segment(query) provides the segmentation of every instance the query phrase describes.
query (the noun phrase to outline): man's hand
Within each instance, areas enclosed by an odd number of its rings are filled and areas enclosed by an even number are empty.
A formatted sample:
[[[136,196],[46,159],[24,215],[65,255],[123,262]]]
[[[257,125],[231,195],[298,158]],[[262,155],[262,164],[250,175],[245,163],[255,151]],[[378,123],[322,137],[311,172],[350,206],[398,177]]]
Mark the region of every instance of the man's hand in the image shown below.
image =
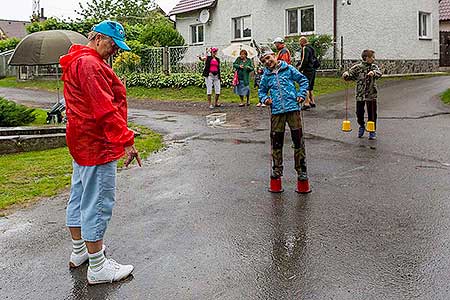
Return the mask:
[[[271,105],[272,104],[272,100],[273,99],[269,98],[263,103],[266,105]]]
[[[374,71],[370,71],[370,73],[369,71],[367,75],[371,77],[373,77],[375,75]]]
[[[126,168],[136,157],[137,162],[140,167],[142,167],[142,161],[137,150],[134,145],[126,147],[125,146],[125,150],[127,158],[126,159],[124,164]]]
[[[301,97],[297,97],[297,99],[298,103],[302,103],[306,100],[305,99]]]
[[[238,66],[242,69],[244,68],[244,65],[240,64],[242,65]]]

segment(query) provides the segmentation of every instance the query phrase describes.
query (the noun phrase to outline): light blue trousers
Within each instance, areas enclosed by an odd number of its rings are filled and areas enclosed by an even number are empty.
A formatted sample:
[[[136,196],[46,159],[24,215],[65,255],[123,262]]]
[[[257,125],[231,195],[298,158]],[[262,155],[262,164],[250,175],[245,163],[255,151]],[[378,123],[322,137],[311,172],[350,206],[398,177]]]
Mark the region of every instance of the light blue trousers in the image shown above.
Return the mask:
[[[70,198],[67,205],[66,214],[66,225],[69,227],[81,227],[82,238],[86,241],[91,242],[95,242],[103,239],[108,223],[112,215],[112,211],[115,201],[115,195],[117,160],[106,164],[94,166],[80,166],[73,160],[73,169]]]

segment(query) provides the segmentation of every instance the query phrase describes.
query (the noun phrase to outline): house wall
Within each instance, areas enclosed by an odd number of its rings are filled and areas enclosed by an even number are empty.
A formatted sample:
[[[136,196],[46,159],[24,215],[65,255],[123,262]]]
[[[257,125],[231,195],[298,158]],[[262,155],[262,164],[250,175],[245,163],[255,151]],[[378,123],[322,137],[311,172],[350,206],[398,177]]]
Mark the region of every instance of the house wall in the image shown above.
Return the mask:
[[[315,25],[316,33],[323,34],[332,32],[332,2],[328,0],[317,0],[297,1],[293,0],[285,1],[263,0],[252,0],[248,1],[234,0],[219,0],[216,7],[210,10],[210,21],[205,26],[205,43],[201,46],[194,46],[194,52],[204,52],[206,47],[217,46],[220,48],[224,48],[234,41],[232,34],[232,18],[251,15],[252,27],[252,39],[262,43],[267,43],[278,36],[284,37],[286,32],[286,9],[291,8],[310,6],[314,6],[315,10]],[[177,28],[190,46],[191,39],[190,26],[199,23],[197,20],[199,11],[179,15],[176,17]],[[252,40],[244,40],[243,42],[248,44]]]
[[[439,64],[439,14],[437,1],[408,0],[408,5],[404,5],[404,0],[380,0],[375,2],[371,0],[353,0],[351,5],[343,5],[338,0],[338,22],[337,27],[338,45],[338,59],[340,55],[340,36],[344,36],[343,51],[343,58],[348,61],[359,60],[362,49],[371,48],[375,50],[377,59],[384,61],[386,66],[392,66],[392,73],[402,69],[401,65],[406,61],[415,67],[408,68],[416,72],[436,70]],[[304,0],[300,1],[290,0],[279,1],[273,0],[218,0],[217,7],[210,9],[211,20],[205,26],[205,43],[200,46],[191,47],[190,52],[198,54],[205,52],[206,47],[216,46],[222,49],[233,42],[232,33],[232,18],[249,15],[252,17],[252,38],[261,43],[267,42],[278,36],[286,36],[286,9],[298,7],[315,6],[315,34],[333,34],[333,0]],[[190,33],[190,26],[199,23],[197,19],[199,11],[177,15],[177,27],[189,45],[191,40]],[[418,15],[419,11],[431,13],[432,23],[432,38],[425,40],[418,39]]]
[[[349,59],[356,59],[360,57],[360,52],[366,48],[370,48],[376,51],[377,58],[391,60],[434,60],[439,59],[439,7],[437,1],[408,0],[408,5],[405,5],[405,0],[381,0],[377,1],[369,0],[352,1],[352,5],[339,5],[338,14],[338,36],[344,36],[344,58]],[[418,15],[419,11],[431,13],[432,31],[432,40],[420,40],[418,34]]]

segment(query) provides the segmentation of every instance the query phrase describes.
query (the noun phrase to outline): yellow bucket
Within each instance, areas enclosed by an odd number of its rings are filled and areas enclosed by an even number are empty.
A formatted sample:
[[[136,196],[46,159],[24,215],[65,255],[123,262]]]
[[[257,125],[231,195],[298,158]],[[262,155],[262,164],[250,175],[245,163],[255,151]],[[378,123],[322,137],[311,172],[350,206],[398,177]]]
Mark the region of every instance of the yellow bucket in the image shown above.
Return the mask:
[[[342,131],[347,132],[348,132],[352,131],[351,126],[351,122],[348,120],[344,120],[342,123]]]
[[[367,122],[366,131],[369,132],[375,132],[375,123],[373,121],[369,121]]]

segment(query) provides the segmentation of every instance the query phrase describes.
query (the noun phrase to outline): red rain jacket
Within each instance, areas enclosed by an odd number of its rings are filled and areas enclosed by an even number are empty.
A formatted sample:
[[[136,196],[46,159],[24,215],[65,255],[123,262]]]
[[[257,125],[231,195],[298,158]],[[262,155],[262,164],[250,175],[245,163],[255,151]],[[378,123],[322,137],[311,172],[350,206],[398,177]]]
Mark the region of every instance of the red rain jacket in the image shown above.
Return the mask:
[[[67,55],[61,57],[60,64],[63,70],[64,92],[66,103],[67,126],[66,133],[66,138],[70,153],[77,164],[84,166],[91,166],[104,164],[118,159],[124,155],[124,147],[134,145],[134,133],[127,126],[127,113],[126,90],[123,84],[111,68],[94,49],[80,45],[72,45]]]

